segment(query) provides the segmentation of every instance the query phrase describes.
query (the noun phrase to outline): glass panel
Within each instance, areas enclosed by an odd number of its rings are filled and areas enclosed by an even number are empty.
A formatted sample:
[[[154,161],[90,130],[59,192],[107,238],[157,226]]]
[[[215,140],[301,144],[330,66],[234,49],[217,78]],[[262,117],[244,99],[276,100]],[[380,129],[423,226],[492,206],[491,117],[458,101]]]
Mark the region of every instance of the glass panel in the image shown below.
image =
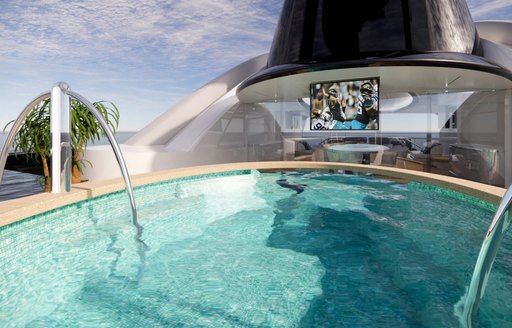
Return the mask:
[[[296,160],[339,161],[396,167],[453,176],[503,187],[511,179],[512,161],[512,123],[511,90],[465,90],[459,91],[433,90],[396,90],[389,92],[380,89],[380,113],[379,130],[311,130],[309,96],[305,93],[304,98],[294,101],[251,104],[238,104],[229,109],[210,129],[203,139],[199,142],[197,150],[206,153],[212,151],[218,154],[222,150],[237,154],[236,160],[262,161],[269,160]]]
[[[457,143],[450,145],[450,152],[451,158],[450,165],[451,173],[456,176],[468,179],[500,186],[505,186],[505,151],[504,147],[505,139],[505,130],[510,128],[510,123],[505,126],[505,110],[511,110],[505,108],[506,90],[490,90],[474,92],[457,110],[457,116],[459,123],[457,130]]]

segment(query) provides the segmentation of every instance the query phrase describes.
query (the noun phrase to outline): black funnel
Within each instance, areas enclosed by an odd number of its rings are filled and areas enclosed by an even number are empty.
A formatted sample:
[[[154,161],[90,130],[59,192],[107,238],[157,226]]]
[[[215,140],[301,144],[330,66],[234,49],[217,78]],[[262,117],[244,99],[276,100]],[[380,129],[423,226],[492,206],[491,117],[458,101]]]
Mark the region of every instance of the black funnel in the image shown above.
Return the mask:
[[[290,64],[321,63],[371,58],[381,58],[429,52],[450,52],[480,55],[480,48],[475,26],[465,0],[370,0],[366,1],[320,0],[285,0],[268,59],[268,67]]]

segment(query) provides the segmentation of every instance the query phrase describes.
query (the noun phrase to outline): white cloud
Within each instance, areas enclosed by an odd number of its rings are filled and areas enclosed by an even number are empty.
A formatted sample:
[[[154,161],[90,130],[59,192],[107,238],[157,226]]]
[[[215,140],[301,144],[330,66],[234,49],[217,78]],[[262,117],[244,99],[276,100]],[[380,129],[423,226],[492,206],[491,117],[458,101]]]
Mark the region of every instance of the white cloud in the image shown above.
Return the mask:
[[[474,20],[497,19],[503,19],[512,20],[512,2],[509,0],[468,0],[467,2],[473,18]]]
[[[129,122],[129,129],[138,124],[142,124],[158,113],[167,110],[171,104],[181,100],[186,90],[191,91],[243,61],[269,50],[274,31],[283,0],[214,0],[142,0],[71,0],[67,1],[51,0],[26,1],[22,0],[3,0],[0,13],[0,93],[10,96],[0,99],[0,121],[16,116],[29,100],[51,87],[54,82],[63,80],[69,83],[71,88],[94,101],[100,98],[114,101],[119,104]]]
[[[254,1],[203,0],[187,1],[180,0],[168,1],[149,0],[143,1],[110,0],[68,1],[43,0],[28,6],[20,1],[9,1],[0,13],[0,21],[3,26],[0,47],[0,57],[5,61],[14,58],[18,60],[32,60],[38,57],[63,60],[65,64],[85,60],[97,60],[104,61],[120,59],[135,65],[145,65],[144,61],[147,56],[180,66],[186,65],[189,58],[197,57],[205,60],[210,65],[217,62],[223,66],[229,63],[233,65],[260,53],[268,51],[277,19],[277,13],[268,13]],[[280,1],[275,0],[276,7],[280,8]]]

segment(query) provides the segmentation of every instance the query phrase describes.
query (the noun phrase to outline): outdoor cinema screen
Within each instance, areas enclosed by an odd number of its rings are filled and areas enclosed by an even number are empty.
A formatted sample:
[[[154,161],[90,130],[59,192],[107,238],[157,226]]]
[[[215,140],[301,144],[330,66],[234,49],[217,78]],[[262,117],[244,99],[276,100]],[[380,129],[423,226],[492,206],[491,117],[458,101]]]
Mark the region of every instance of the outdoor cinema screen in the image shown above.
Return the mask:
[[[379,130],[379,78],[369,78],[338,81],[319,82],[310,84],[310,130]]]

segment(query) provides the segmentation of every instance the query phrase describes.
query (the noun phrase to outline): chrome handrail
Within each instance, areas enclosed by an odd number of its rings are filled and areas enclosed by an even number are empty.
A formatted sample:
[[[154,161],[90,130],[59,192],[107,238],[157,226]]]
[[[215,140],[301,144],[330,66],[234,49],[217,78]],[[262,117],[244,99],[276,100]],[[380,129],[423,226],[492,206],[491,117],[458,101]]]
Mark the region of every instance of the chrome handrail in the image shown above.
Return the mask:
[[[481,247],[473,273],[470,285],[464,299],[464,307],[459,316],[464,327],[472,327],[472,321],[478,310],[481,300],[483,297],[492,266],[496,257],[497,251],[507,229],[510,224],[510,215],[509,211],[512,203],[512,184],[505,193],[496,211],[492,221],[489,227]]]
[[[63,92],[74,98],[85,105],[102,127],[112,147],[121,170],[125,183],[130,202],[132,213],[132,222],[137,230],[137,238],[140,242],[140,238],[143,229],[138,222],[137,213],[133,191],[133,190],[127,167],[118,144],[112,132],[102,116],[96,108],[87,99],[75,92],[69,90],[68,87],[62,83],[57,84]],[[24,109],[15,121],[8,135],[0,155],[0,183],[1,183],[10,148],[11,148],[15,137],[27,116],[34,108],[37,104],[51,96],[51,92],[46,92],[33,99]]]
[[[2,150],[0,154],[0,183],[1,183],[10,148],[11,148],[15,137],[23,123],[25,119],[38,103],[49,97],[51,93],[49,92],[45,92],[40,95],[30,102],[23,110],[15,121],[8,135]]]
[[[84,104],[94,116],[99,123],[102,127],[111,145],[119,165],[125,182],[126,188],[130,201],[132,212],[132,221],[133,225],[137,228],[137,238],[141,239],[140,238],[143,228],[139,225],[137,216],[137,212],[134,198],[132,184],[128,172],[127,167],[121,152],[119,145],[116,140],[108,125],[105,121],[103,117],[90,101],[89,103],[87,99],[75,92],[67,90],[66,93],[73,98]]]

